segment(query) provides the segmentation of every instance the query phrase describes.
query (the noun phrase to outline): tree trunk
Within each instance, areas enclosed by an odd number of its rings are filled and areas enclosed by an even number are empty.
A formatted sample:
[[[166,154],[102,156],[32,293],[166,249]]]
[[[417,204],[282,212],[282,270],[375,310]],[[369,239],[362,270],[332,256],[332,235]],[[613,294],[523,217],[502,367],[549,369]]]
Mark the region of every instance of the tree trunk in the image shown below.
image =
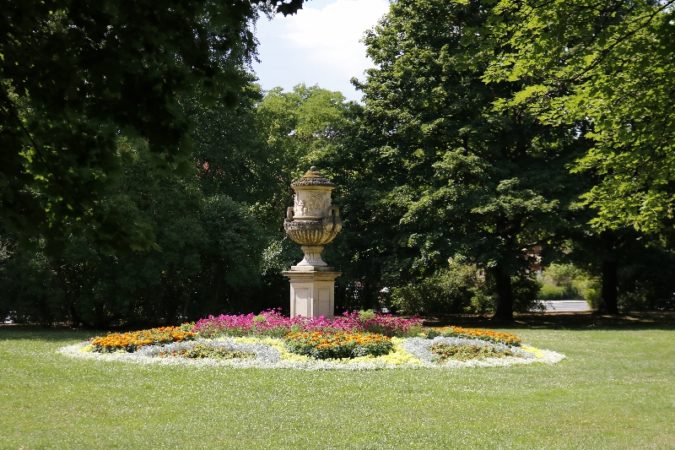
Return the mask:
[[[513,294],[510,274],[505,270],[501,264],[498,264],[495,268],[493,273],[495,278],[495,282],[497,294],[497,303],[494,318],[502,320],[513,320]]]
[[[617,300],[618,292],[618,264],[615,258],[605,258],[602,263],[602,277],[601,300],[599,311],[600,313],[611,314],[618,314],[618,304]]]
[[[50,260],[51,265],[61,286],[64,298],[64,303],[66,306],[70,322],[70,326],[74,328],[78,328],[84,325],[76,307],[76,294],[70,290],[67,274],[63,268],[66,265],[57,260],[52,261]]]

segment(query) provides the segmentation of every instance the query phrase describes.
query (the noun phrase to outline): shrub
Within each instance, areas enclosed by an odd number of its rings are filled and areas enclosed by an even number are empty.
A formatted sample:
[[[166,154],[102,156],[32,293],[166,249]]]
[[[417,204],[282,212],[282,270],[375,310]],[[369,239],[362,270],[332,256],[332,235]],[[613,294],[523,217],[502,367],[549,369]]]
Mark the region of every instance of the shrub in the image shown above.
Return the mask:
[[[540,288],[537,297],[543,300],[582,299],[588,301],[591,306],[597,306],[600,295],[599,280],[593,277],[583,270],[572,264],[559,264],[553,263],[545,269],[538,279]]]
[[[391,306],[396,310],[404,314],[417,314],[426,315],[471,312],[483,312],[474,310],[481,303],[473,301],[475,297],[481,295],[484,284],[475,265],[464,264],[457,262],[451,262],[449,267],[440,270],[428,277],[417,280],[412,283],[393,288],[391,292]]]
[[[544,300],[559,300],[572,298],[575,296],[571,296],[567,293],[568,291],[563,287],[552,284],[546,283],[542,283],[538,293],[538,298]]]
[[[358,316],[359,320],[364,321],[370,320],[376,318],[376,314],[372,309],[370,310],[362,310],[358,311]]]
[[[600,281],[596,278],[586,275],[585,276],[579,277],[573,280],[573,285],[580,297],[588,302],[592,309],[596,309],[599,307],[601,295]]]
[[[623,310],[675,310],[675,270],[675,249],[671,248],[667,249],[657,246],[652,246],[631,254],[619,267],[619,307]]]
[[[532,310],[536,305],[537,293],[539,289],[539,286],[536,280],[533,276],[526,274],[522,274],[517,276],[512,277],[512,288],[514,299],[513,307],[514,311],[520,311],[522,312]]]
[[[315,331],[311,332],[298,332],[288,334],[285,338],[287,347],[291,352],[319,359],[351,358],[370,355],[375,356],[386,355],[393,349],[393,345],[389,337],[373,333],[329,332]]]

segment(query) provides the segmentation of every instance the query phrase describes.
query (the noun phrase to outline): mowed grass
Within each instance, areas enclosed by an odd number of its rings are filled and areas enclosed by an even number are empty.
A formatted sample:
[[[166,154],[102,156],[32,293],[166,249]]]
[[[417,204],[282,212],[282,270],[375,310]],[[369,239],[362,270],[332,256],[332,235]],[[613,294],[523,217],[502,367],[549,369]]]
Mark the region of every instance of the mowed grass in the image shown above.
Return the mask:
[[[558,364],[452,370],[399,370],[356,372],[167,367],[69,359],[57,353],[59,347],[91,337],[92,333],[67,331],[44,331],[11,327],[0,328],[0,448],[64,448],[190,448],[508,448],[675,448],[675,332],[668,325],[649,329],[500,329],[518,334],[530,344],[564,353],[569,358]]]

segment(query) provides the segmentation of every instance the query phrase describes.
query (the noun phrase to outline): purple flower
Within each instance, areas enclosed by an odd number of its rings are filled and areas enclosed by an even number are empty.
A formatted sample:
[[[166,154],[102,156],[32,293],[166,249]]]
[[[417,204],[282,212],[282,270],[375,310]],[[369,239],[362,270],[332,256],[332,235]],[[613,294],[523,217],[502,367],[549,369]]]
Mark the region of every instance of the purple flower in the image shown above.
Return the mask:
[[[359,312],[353,311],[331,319],[323,317],[313,318],[298,317],[290,318],[282,315],[279,309],[268,309],[257,315],[252,314],[209,316],[196,322],[193,331],[207,337],[222,335],[233,335],[237,336],[254,335],[282,336],[292,331],[348,331],[355,332],[362,331],[378,333],[390,336],[408,336],[418,332],[422,324],[422,320],[416,317],[408,318],[397,317],[389,314],[370,314],[363,317]]]

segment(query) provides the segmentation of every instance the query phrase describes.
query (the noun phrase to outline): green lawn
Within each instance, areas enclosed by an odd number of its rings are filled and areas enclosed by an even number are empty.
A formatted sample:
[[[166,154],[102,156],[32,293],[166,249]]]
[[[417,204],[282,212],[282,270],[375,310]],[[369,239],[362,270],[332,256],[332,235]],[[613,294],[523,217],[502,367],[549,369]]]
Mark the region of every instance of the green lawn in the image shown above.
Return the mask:
[[[537,329],[533,328],[501,329],[516,333],[533,345],[565,353],[568,359],[554,366],[536,365],[484,369],[440,370],[401,370],[358,372],[309,372],[284,370],[166,367],[69,359],[56,353],[57,348],[92,336],[86,332],[48,331],[10,327],[0,327],[0,448],[60,448],[394,448],[675,448],[675,330],[663,324],[650,327],[621,326],[617,329]]]

